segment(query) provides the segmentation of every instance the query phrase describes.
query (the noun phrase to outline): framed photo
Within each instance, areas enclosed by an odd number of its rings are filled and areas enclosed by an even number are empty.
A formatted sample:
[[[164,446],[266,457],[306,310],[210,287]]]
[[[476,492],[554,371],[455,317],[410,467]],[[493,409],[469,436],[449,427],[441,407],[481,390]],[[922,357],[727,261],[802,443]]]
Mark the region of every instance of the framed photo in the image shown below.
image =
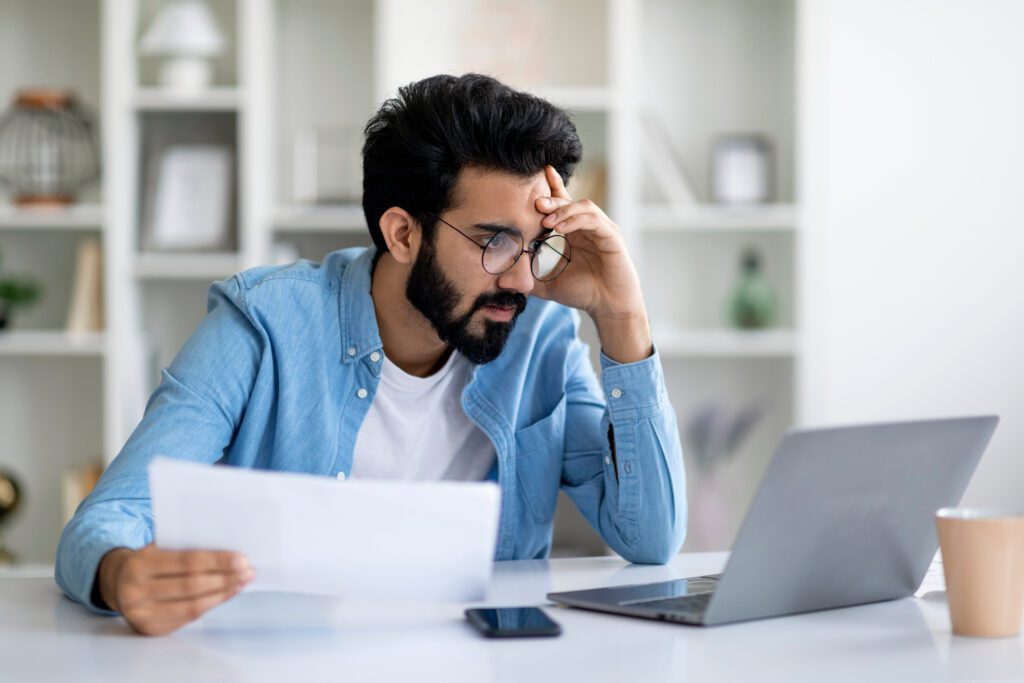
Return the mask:
[[[233,251],[236,247],[237,239],[235,122],[221,114],[183,113],[161,113],[144,118],[143,174],[142,196],[140,203],[141,246],[144,251]]]
[[[154,200],[153,219],[147,247],[154,250],[200,250],[225,249],[230,241],[230,206],[231,150],[224,147],[193,145],[182,145],[169,148],[163,152],[159,161],[158,178]]]

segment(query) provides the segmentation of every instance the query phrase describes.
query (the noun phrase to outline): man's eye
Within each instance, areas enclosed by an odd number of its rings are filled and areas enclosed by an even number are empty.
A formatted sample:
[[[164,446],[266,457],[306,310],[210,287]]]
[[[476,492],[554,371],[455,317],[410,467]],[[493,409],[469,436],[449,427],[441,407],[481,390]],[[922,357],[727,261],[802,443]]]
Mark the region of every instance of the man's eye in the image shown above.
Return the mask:
[[[490,238],[489,243],[490,248],[495,249],[504,249],[509,247],[512,242],[511,238],[505,233],[499,233]]]

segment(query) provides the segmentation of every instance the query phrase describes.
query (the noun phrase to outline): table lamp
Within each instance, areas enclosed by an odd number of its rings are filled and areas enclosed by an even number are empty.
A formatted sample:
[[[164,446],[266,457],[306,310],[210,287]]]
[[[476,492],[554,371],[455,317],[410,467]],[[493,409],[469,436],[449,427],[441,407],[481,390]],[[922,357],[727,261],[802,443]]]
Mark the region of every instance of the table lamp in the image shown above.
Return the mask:
[[[165,57],[159,76],[162,87],[178,91],[193,92],[208,87],[212,79],[211,58],[221,55],[224,51],[226,41],[208,5],[202,0],[173,0],[160,9],[140,42],[140,50],[143,55]]]

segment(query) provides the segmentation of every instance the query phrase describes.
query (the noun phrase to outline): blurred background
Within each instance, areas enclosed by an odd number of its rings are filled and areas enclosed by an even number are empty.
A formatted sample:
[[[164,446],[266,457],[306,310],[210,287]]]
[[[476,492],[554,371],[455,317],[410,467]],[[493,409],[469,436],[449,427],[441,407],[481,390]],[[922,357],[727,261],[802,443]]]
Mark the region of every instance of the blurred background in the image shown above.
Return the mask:
[[[548,98],[572,113],[584,145],[584,160],[568,191],[597,201],[622,228],[640,270],[684,445],[690,499],[689,551],[727,549],[780,436],[790,427],[989,413],[1003,417],[966,497],[971,505],[1018,506],[1024,484],[1024,289],[1019,273],[1024,234],[1024,3],[1008,0],[164,0],[0,0],[0,539],[0,562],[51,563],[61,527],[137,423],[158,376],[204,315],[208,284],[250,266],[321,258],[333,249],[370,244],[359,202],[362,125],[398,86],[434,73],[480,71]],[[607,549],[563,497],[556,516],[555,556],[602,554]]]

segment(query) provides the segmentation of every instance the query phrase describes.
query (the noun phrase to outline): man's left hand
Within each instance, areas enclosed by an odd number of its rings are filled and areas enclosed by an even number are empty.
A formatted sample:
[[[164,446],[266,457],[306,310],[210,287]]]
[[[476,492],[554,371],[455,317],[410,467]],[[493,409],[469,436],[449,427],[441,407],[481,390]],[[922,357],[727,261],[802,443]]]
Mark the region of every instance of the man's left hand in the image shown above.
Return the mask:
[[[590,199],[574,201],[567,192],[562,178],[552,166],[546,166],[545,172],[551,191],[551,198],[538,198],[535,203],[537,210],[545,215],[542,225],[568,237],[571,246],[571,261],[564,271],[551,282],[536,282],[532,294],[586,311],[597,325],[604,352],[611,358],[620,362],[639,360],[651,354],[651,344],[646,310],[636,269],[627,251],[620,228]]]

